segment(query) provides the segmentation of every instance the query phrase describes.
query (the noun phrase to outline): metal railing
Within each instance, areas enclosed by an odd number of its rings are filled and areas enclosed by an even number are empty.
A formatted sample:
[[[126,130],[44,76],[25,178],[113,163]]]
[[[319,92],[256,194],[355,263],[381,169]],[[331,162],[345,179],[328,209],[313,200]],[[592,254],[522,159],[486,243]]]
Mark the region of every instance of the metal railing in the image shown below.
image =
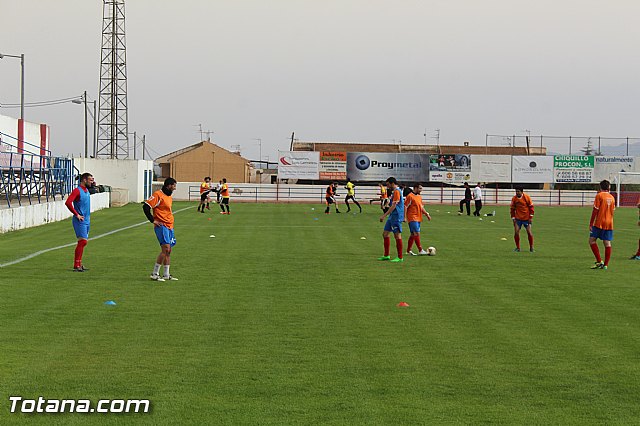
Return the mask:
[[[18,147],[19,143],[23,143],[22,154],[43,155],[48,157],[52,156],[50,150],[41,147],[41,146],[33,144],[27,141],[19,139],[10,135],[0,132],[0,145],[5,145],[11,148],[15,153],[20,153]],[[6,143],[8,142],[4,139],[7,138],[15,142],[16,143]],[[31,147],[37,152],[32,152],[29,148]]]
[[[13,152],[0,152],[0,199],[6,202],[7,206],[11,207],[13,202],[17,201],[18,205],[46,202],[53,200],[59,195],[61,199],[72,191],[78,170],[74,166],[73,159],[27,154],[21,154]]]
[[[232,201],[261,203],[262,202],[303,203],[325,203],[325,187],[314,185],[271,185],[231,184],[231,195]],[[560,206],[587,206],[592,204],[597,191],[565,190],[526,190],[535,205]],[[443,187],[424,187],[421,194],[423,201],[427,204],[457,205],[464,197],[464,188]],[[483,193],[483,203],[487,205],[509,205],[514,194],[514,189],[498,188],[484,188]],[[359,186],[356,190],[356,198],[360,203],[369,204],[378,200],[378,186]],[[199,201],[199,186],[190,185],[188,195],[190,201]],[[346,194],[346,190],[338,190],[338,201],[342,203]],[[211,193],[211,198],[215,200],[215,194]]]

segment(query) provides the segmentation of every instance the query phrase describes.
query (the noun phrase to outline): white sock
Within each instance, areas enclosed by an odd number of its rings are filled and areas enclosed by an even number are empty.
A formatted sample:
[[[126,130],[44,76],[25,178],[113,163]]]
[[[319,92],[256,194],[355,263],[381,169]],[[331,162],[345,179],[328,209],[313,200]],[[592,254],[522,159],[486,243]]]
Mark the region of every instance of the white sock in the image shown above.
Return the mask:
[[[166,277],[170,276],[170,265],[164,265],[164,276]]]
[[[158,275],[160,270],[161,264],[157,263],[156,262],[154,266],[153,273],[154,275]]]

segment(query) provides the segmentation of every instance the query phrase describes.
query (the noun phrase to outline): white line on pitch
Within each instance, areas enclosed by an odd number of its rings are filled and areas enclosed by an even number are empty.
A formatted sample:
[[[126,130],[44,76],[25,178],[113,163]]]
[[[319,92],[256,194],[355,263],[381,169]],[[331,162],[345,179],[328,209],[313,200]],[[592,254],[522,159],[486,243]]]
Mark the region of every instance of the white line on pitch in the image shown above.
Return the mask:
[[[75,242],[43,250],[33,253],[21,258],[2,264],[0,264],[0,268],[2,268],[26,261],[45,253],[56,250],[74,246],[78,243]],[[110,235],[129,229],[143,225],[150,222],[149,221],[145,221],[136,224],[114,230],[96,236],[90,238],[91,241]],[[186,210],[190,209],[192,207],[188,207],[175,211],[174,214]]]

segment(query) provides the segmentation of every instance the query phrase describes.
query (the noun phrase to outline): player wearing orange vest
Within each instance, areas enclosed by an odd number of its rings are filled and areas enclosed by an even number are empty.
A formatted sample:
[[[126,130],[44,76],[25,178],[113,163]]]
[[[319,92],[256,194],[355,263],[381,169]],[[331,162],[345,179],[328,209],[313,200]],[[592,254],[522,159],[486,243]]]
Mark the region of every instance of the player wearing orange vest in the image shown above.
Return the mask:
[[[175,190],[177,186],[176,180],[172,178],[167,178],[164,182],[163,187],[159,190],[153,193],[150,198],[143,203],[143,210],[146,216],[153,225],[155,233],[161,247],[161,251],[156,260],[153,271],[150,278],[157,281],[177,281],[178,279],[170,275],[170,257],[172,249],[176,242],[173,226],[174,224],[174,217],[172,211],[172,194]],[[161,265],[165,267],[163,276],[159,275]]]
[[[336,198],[337,192],[338,183],[334,182],[326,188],[325,196],[325,200],[326,204],[325,214],[330,214],[330,205],[335,204],[336,213],[340,213],[338,207],[338,203]]]
[[[222,185],[220,190],[220,194],[222,198],[220,204],[221,210],[220,214],[225,214],[229,215],[230,213],[229,206],[230,194],[226,178],[222,178]],[[226,210],[225,212],[225,208],[226,206]]]
[[[589,243],[596,259],[595,265],[591,269],[607,269],[611,255],[612,249],[611,242],[613,238],[613,217],[615,209],[615,199],[609,192],[610,186],[610,182],[606,180],[600,181],[600,189],[594,201],[593,209],[589,224],[590,234]],[[605,257],[604,262],[602,261],[597,243],[597,239],[603,240],[605,251]]]
[[[428,253],[422,247],[420,239],[422,216],[425,215],[430,222],[431,216],[424,208],[422,199],[420,194],[422,190],[422,185],[418,183],[415,184],[411,193],[409,193],[405,199],[405,220],[409,223],[410,233],[407,248],[407,254],[414,255],[427,255]],[[411,248],[415,241],[418,251],[418,253],[411,252]]]
[[[385,214],[388,209],[389,209],[389,196],[388,198],[386,183],[380,183],[379,186],[380,193],[378,194],[380,195],[381,207],[381,208]]]
[[[210,201],[209,195],[212,190],[211,183],[211,178],[206,176],[200,186],[200,202],[198,208],[198,212],[204,213],[205,206],[206,204],[206,209],[210,209],[209,205]]]
[[[515,191],[516,195],[512,197],[510,208],[511,217],[514,227],[514,240],[517,247],[513,250],[520,253],[520,238],[519,233],[523,225],[526,229],[530,248],[530,252],[534,252],[534,238],[532,232],[532,221],[534,214],[534,206],[529,195],[525,194],[523,186],[516,186]]]

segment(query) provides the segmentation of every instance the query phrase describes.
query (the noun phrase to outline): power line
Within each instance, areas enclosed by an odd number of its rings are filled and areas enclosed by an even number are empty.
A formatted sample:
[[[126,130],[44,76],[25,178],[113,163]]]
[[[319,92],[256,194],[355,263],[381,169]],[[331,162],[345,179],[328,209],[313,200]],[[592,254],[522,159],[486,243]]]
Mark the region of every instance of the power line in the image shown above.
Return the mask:
[[[78,96],[71,97],[58,99],[31,102],[27,102],[23,105],[28,106],[43,106],[52,105],[69,102],[74,100],[78,100],[82,98],[82,95]],[[0,102],[0,106],[8,108],[19,107],[22,105],[20,104],[15,104],[9,103],[5,104]]]

